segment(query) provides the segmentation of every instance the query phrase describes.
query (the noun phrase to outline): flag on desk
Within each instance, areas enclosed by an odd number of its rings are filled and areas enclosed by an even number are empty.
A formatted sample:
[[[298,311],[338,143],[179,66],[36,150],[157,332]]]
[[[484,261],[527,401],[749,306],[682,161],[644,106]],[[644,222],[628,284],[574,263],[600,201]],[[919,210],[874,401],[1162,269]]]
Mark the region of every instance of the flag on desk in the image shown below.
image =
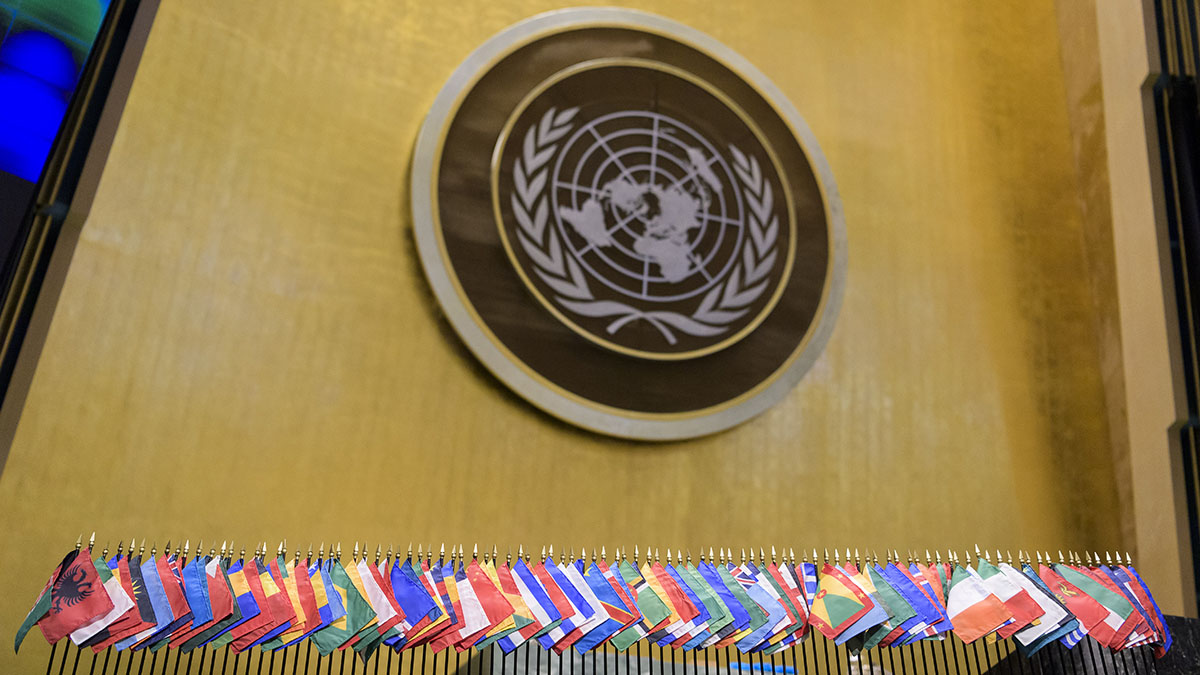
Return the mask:
[[[947,612],[955,634],[965,643],[969,644],[979,638],[997,629],[1013,618],[1012,614],[998,598],[977,578],[960,565],[955,568],[950,584],[949,595],[947,602]]]
[[[492,630],[505,630],[516,624],[512,617],[514,610],[512,604],[506,599],[502,591],[493,581],[485,566],[480,564],[474,557],[469,564],[463,564],[460,574],[467,595],[473,598],[480,615],[480,622],[475,626],[466,628],[460,633],[461,637],[456,647],[460,652],[469,649],[478,641],[482,639]]]
[[[743,643],[750,644],[764,631],[770,631],[771,619],[767,612],[750,596],[745,587],[734,575],[736,568],[729,564],[719,564],[713,566],[721,582],[740,607],[745,619],[739,629],[713,644],[713,648],[722,648]],[[731,611],[737,616],[739,612],[731,607]]]
[[[195,627],[207,624],[213,620],[213,612],[205,561],[201,555],[197,555],[193,560],[182,567],[182,581],[186,600],[192,614],[190,622],[172,634],[171,641],[172,648],[178,646],[178,638],[192,631]]]
[[[1113,647],[1114,650],[1123,649],[1153,641],[1153,630],[1149,621],[1138,609],[1136,599],[1126,595],[1113,579],[1098,567],[1074,566],[1074,570],[1089,577],[1107,592],[1095,598],[1111,612],[1123,617],[1122,626],[1118,629],[1116,641],[1120,643]]]
[[[714,633],[710,639],[702,643],[702,647],[707,648],[712,647],[724,641],[729,640],[748,627],[750,623],[750,615],[731,587],[726,582],[717,568],[710,562],[704,561],[695,569],[715,595],[729,616],[729,623],[723,628]],[[735,587],[737,583],[729,579]],[[736,591],[741,592],[740,586]]]
[[[883,573],[883,568],[877,565],[873,567],[867,565],[865,576],[873,588],[873,597],[878,598],[881,605],[887,609],[889,616],[886,622],[867,631],[863,637],[862,649],[870,649],[882,643],[888,638],[896,639],[907,631],[904,626],[917,617],[917,613],[901,593],[891,586]]]
[[[153,619],[144,630],[117,642],[115,646],[118,650],[133,648],[138,649],[145,646],[158,632],[168,626],[175,619],[153,559],[142,562],[140,556],[131,556],[129,563],[129,570],[134,586],[142,588],[152,610]]]
[[[579,619],[575,625],[575,629],[562,637],[554,644],[553,649],[559,653],[571,647],[582,638],[605,622],[607,618],[594,594],[583,579],[577,567],[569,563],[564,562],[557,565],[547,565],[547,570],[572,605],[578,612]]]
[[[97,557],[95,564],[99,573],[111,575],[111,581],[105,581],[106,587],[111,582],[120,587],[120,594],[127,598],[130,604],[126,611],[109,624],[103,627],[86,639],[79,643],[80,647],[90,647],[96,654],[114,643],[119,639],[137,632],[142,623],[140,615],[127,577],[123,577],[120,571],[120,556],[118,555],[107,561]],[[119,602],[117,593],[109,593],[115,605]]]
[[[249,622],[257,620],[261,611],[242,573],[242,561],[232,562],[228,558],[216,560],[219,573],[226,585],[231,599],[231,613],[229,617],[190,639],[183,646],[190,649],[199,646],[226,644],[232,639],[231,634]]]
[[[369,603],[356,588],[342,564],[335,558],[331,557],[325,564],[322,580],[331,605],[336,604],[342,608],[344,615],[337,617],[333,617],[330,625],[314,634],[312,638],[321,656],[326,656],[345,645],[361,630],[376,618]]]
[[[630,613],[617,593],[595,562],[585,574],[580,573],[579,579],[583,581],[587,591],[586,597],[589,602],[594,602],[593,607],[602,617],[600,624],[583,636],[573,646],[582,654],[605,642],[633,623],[634,615]]]
[[[420,581],[420,575],[409,557],[402,566],[398,557],[393,565],[390,575],[392,592],[406,619],[407,625],[405,642],[420,634],[438,618],[442,613],[434,599]]]
[[[437,610],[432,619],[424,628],[415,630],[406,640],[402,649],[411,649],[426,644],[440,634],[451,622],[450,613],[453,608],[448,608],[443,604],[429,559],[421,560],[418,553],[418,564],[412,565],[412,571],[428,598],[432,600]]]
[[[835,640],[857,621],[868,614],[874,606],[866,594],[839,570],[826,562],[818,582],[818,589],[811,604],[810,623],[828,639]]]
[[[102,559],[97,558],[92,564],[103,587],[112,602],[113,606],[108,612],[98,615],[70,633],[70,639],[78,646],[82,646],[93,637],[116,622],[133,609],[134,605],[133,601],[122,587],[120,580],[107,566]]]
[[[686,597],[688,604],[695,608],[696,616],[685,624],[684,628],[675,635],[668,643],[674,649],[684,648],[687,643],[698,637],[707,637],[708,626],[711,616],[708,609],[694,589],[689,586],[679,571],[677,567],[668,563],[663,569],[668,578],[664,582],[668,581],[672,584]]]
[[[630,620],[625,623],[625,628],[621,632],[629,628],[635,628],[643,622],[644,618],[637,606],[632,588],[626,583],[619,569],[619,564],[614,559],[614,565],[610,568],[605,560],[601,560],[597,565],[603,576],[617,595],[621,603],[620,607],[630,615]]]
[[[868,600],[867,611],[839,634],[835,640],[835,644],[844,644],[850,639],[860,635],[877,626],[885,624],[889,618],[889,613],[876,596],[874,587],[869,580],[860,573],[856,566],[848,563],[843,567],[835,567],[838,571],[842,572],[847,581],[857,587]]]
[[[522,596],[512,575],[512,571],[507,563],[503,564],[497,568],[490,562],[484,566],[488,574],[499,587],[506,600],[513,607],[512,624],[506,628],[497,627],[489,631],[487,635],[474,645],[479,649],[498,642],[504,638],[515,634],[515,640],[522,642],[528,637],[522,637],[521,633],[522,629],[528,629],[528,635],[532,635],[537,629],[538,623],[532,612]]]
[[[560,624],[563,617],[545,589],[537,579],[534,573],[522,559],[518,558],[511,570],[511,580],[534,619],[534,623],[502,638],[497,643],[505,653],[509,653],[525,642],[547,632]]]
[[[906,572],[927,597],[938,614],[938,620],[930,625],[925,632],[925,637],[932,637],[944,632],[950,631],[953,627],[946,609],[945,598],[941,591],[940,577],[931,566],[923,566],[915,562],[910,564]],[[920,639],[920,635],[905,641],[910,643],[915,639]]]
[[[316,606],[310,579],[303,565],[298,574],[295,561],[286,561],[281,553],[271,565],[272,576],[282,583],[283,590],[291,605],[294,619],[286,629],[259,643],[262,649],[267,651],[281,648],[299,639],[308,632],[308,625],[319,623],[319,611]]]
[[[696,566],[689,564],[679,566],[678,571],[681,577],[688,585],[704,607],[708,615],[705,630],[684,644],[684,648],[689,650],[698,648],[702,645],[711,643],[730,633],[733,622],[733,616],[723,603],[720,594],[711,585]]]
[[[172,619],[166,626],[157,631],[145,642],[144,646],[154,651],[164,646],[172,634],[180,629],[190,625],[193,614],[184,589],[181,570],[172,557],[165,553],[161,558],[153,559],[154,571],[162,585],[164,595],[170,608]]]
[[[1090,635],[1104,646],[1112,642],[1120,625],[1120,621],[1112,622],[1109,618],[1109,611],[1098,602],[1059,574],[1059,569],[1067,566],[1043,565],[1039,566],[1038,575],[1055,596],[1079,622],[1078,635],[1069,635],[1064,638],[1068,647],[1073,647],[1084,635]]]
[[[315,626],[311,621],[305,624],[306,633],[300,638],[293,640],[292,645],[333,625],[337,621],[345,618],[346,613],[341,604],[340,598],[320,560],[314,562],[310,559],[297,566],[295,572],[298,576],[298,584],[307,583],[312,595],[312,602],[316,610]],[[300,577],[305,577],[308,581],[301,581]]]
[[[1036,571],[1028,563],[1022,565],[1021,573],[1044,594],[1049,596],[1061,607],[1066,617],[1059,624],[1043,634],[1038,636],[1027,645],[1018,641],[1018,650],[1028,657],[1044,647],[1055,642],[1060,642],[1069,648],[1073,647],[1084,635],[1079,621],[1075,618],[1047,584],[1043,581]]]
[[[1018,587],[1036,603],[1041,614],[1027,626],[1019,629],[1012,634],[1019,643],[1028,647],[1041,638],[1050,634],[1067,621],[1070,616],[1054,597],[1023,574],[1007,563],[999,563],[998,568],[1008,581]]]
[[[1148,587],[1142,580],[1131,564],[1127,564],[1119,568],[1130,577],[1133,583],[1132,588],[1141,602],[1156,619],[1155,624],[1160,634],[1155,649],[1155,658],[1162,658],[1172,644],[1173,640],[1164,616],[1155,601]]]
[[[660,597],[650,590],[645,580],[635,567],[625,559],[616,567],[623,582],[629,590],[642,619],[614,636],[612,643],[618,651],[624,651],[651,632],[663,628],[670,617],[670,611]]]
[[[1119,649],[1133,630],[1134,624],[1127,621],[1133,613],[1133,607],[1117,592],[1111,591],[1088,574],[1069,565],[1051,565],[1056,573],[1072,587],[1083,593],[1092,602],[1100,607],[1104,617],[1100,625],[1088,627],[1089,635],[1113,649]]]
[[[1013,618],[1010,623],[997,630],[998,638],[1007,639],[1019,631],[1031,625],[1045,614],[1044,610],[1026,590],[1011,581],[1003,571],[984,558],[977,558],[975,569],[967,568],[970,573],[982,582],[987,589],[1000,600],[1012,614]]]

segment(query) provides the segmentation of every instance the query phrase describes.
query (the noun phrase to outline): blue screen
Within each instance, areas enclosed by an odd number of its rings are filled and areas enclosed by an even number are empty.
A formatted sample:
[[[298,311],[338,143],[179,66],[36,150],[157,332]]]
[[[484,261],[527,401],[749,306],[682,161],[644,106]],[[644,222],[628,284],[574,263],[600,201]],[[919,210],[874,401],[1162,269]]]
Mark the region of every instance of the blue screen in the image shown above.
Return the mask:
[[[86,59],[99,30],[110,0],[0,0],[0,170],[30,182],[37,181],[65,115]]]

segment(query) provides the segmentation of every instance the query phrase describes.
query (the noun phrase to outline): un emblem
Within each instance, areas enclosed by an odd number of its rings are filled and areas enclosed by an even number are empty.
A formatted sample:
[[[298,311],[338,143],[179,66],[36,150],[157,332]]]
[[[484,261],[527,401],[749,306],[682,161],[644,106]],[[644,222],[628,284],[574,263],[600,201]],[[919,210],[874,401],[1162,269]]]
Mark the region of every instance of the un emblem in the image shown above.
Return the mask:
[[[537,406],[567,421],[606,434],[648,439],[684,438],[728,428],[760,412],[785,395],[813,363],[831,332],[844,278],[845,245],[840,206],[829,169],[803,120],[766,78],[714,40],[668,20],[628,10],[583,8],[542,15],[502,32],[470,56],[442,90],[423,128],[414,160],[413,211],[418,248],[433,291],[458,334],[495,375]]]

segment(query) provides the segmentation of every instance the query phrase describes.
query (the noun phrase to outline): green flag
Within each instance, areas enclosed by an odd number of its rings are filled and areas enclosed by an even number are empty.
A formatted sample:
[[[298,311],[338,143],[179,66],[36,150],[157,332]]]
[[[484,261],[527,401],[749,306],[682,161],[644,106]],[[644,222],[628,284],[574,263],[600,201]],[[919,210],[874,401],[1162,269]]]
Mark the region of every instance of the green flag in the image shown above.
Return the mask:
[[[375,615],[369,603],[357,590],[339,561],[331,559],[328,572],[334,589],[339,595],[347,614],[329,626],[312,635],[311,639],[317,646],[319,653],[323,656],[328,655],[351,639],[368,624]]]
[[[893,630],[905,622],[915,617],[917,613],[911,606],[886,580],[879,572],[872,568],[868,568],[869,577],[876,591],[876,596],[889,613],[889,620],[883,624],[867,631],[864,644],[864,649],[870,649],[874,647]]]
[[[708,623],[708,630],[714,635],[732,622],[732,615],[724,608],[717,595],[709,586],[707,582],[700,574],[694,565],[689,564],[685,567],[681,566],[676,568],[688,584],[697,595],[710,615]]]
[[[751,599],[739,582],[736,581],[724,565],[715,566],[722,581],[736,600],[746,611],[751,618],[748,627],[742,632],[748,635],[760,629],[767,621],[767,615],[758,605],[755,601]]]
[[[669,617],[670,611],[664,602],[651,589],[637,569],[625,559],[617,569],[625,583],[632,591],[633,599],[643,617],[643,621],[625,628],[611,639],[611,644],[619,651],[624,651],[646,635],[646,631],[654,627]]]

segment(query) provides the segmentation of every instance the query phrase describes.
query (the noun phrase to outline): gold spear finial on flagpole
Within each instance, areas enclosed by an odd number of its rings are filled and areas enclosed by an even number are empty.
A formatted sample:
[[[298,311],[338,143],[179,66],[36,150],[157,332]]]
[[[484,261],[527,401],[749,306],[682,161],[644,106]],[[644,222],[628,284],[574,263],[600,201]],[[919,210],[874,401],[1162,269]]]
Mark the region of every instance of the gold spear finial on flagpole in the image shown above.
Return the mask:
[[[834,552],[834,558],[835,566],[839,566],[840,564],[840,554],[839,550],[835,547]]]
[[[581,546],[581,550],[579,558],[577,559],[574,556],[574,550],[572,546],[571,556],[573,561],[578,560],[583,562],[585,567],[588,559],[588,555],[587,553],[586,546]]]
[[[829,553],[828,548],[824,548],[824,557],[823,559],[825,564],[829,564]],[[814,554],[814,559],[815,557],[815,552]],[[814,562],[816,562],[815,559]]]
[[[667,559],[667,564],[669,567],[672,563],[672,556],[669,548],[668,546],[667,556],[666,561]]]
[[[445,546],[444,542],[440,545],[439,554],[439,565],[445,561]]]
[[[1059,558],[1060,564],[1065,564],[1065,562],[1063,554],[1061,550],[1061,548],[1058,552],[1059,554]]]
[[[789,547],[789,563],[794,567],[796,564],[796,558],[794,548]]]
[[[190,539],[187,539],[182,549],[182,558],[179,557],[181,552],[178,545],[176,551],[176,557],[185,562],[190,550]]]
[[[473,546],[473,552],[472,559],[477,561],[478,557],[478,545],[476,542]]]
[[[860,550],[856,547],[854,554],[855,566],[861,570],[862,565],[861,564]],[[847,558],[849,562],[849,549],[847,549]]]
[[[77,551],[81,550],[82,546],[82,533],[80,533],[75,544],[75,551]]]
[[[336,549],[334,553],[336,559],[340,562],[342,554],[341,545],[339,541],[336,546]]]
[[[144,554],[145,548],[144,544],[145,542],[144,537],[139,548],[139,557],[140,557]],[[152,557],[153,555],[153,549],[152,551]]]
[[[1105,555],[1106,565],[1111,566],[1112,564],[1112,559],[1108,551]]]
[[[93,531],[89,539],[88,545],[88,549],[91,550],[94,548],[95,536],[95,532]]]
[[[382,555],[382,549],[381,544],[377,544],[377,548],[375,553],[374,564],[377,568]],[[365,550],[364,552],[364,560],[366,557]]]
[[[122,555],[123,549],[123,543],[120,539],[118,542],[118,547],[116,551],[116,557],[119,557],[118,558]]]
[[[506,555],[506,560],[505,564],[511,569],[512,554],[511,545],[509,545]]]

